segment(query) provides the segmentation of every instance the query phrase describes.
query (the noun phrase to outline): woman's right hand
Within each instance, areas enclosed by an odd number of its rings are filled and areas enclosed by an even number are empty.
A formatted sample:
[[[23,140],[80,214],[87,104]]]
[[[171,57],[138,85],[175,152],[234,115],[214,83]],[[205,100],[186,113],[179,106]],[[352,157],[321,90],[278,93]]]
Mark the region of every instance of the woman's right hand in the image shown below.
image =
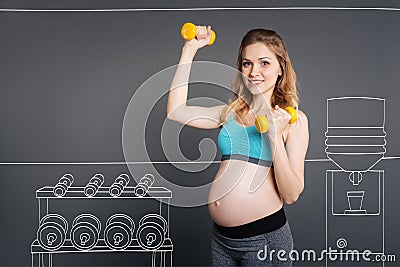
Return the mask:
[[[184,48],[185,47],[187,47],[196,50],[196,51],[201,48],[208,44],[210,42],[211,34],[211,26],[196,26],[197,28],[197,32],[196,37],[191,40],[187,41],[185,40]]]

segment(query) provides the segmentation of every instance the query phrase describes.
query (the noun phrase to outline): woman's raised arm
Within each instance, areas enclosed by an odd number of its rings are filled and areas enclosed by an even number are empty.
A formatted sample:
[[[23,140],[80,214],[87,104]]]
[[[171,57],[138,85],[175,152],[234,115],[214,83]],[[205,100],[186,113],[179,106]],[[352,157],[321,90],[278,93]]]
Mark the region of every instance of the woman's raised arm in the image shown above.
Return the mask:
[[[220,116],[220,111],[225,105],[211,107],[191,106],[187,106],[186,104],[188,93],[188,82],[192,63],[197,50],[209,43],[211,35],[211,27],[200,26],[198,29],[198,33],[197,37],[189,41],[185,41],[185,45],[183,46],[180,60],[169,90],[167,106],[167,115],[168,119],[187,125],[198,128],[208,129],[217,128],[221,125]]]

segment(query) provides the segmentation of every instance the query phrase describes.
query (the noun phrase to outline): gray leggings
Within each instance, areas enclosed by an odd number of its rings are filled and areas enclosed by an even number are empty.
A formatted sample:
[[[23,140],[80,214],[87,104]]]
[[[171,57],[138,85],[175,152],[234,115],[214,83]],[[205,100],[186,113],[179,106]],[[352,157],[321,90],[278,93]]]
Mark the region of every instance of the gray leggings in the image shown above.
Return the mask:
[[[287,221],[281,228],[271,232],[246,238],[234,239],[226,237],[220,234],[213,224],[211,239],[211,260],[212,266],[293,266],[288,256],[293,247],[293,241],[291,231]],[[283,249],[286,252],[278,252]]]

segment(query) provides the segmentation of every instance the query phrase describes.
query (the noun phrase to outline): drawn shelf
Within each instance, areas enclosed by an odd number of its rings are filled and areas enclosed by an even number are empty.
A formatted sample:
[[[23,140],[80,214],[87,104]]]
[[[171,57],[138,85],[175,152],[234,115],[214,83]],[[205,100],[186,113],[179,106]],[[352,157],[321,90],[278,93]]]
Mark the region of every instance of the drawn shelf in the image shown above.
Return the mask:
[[[149,249],[144,247],[134,235],[129,244],[123,249],[114,249],[109,246],[104,238],[100,238],[100,233],[98,233],[98,240],[96,245],[87,250],[77,248],[69,237],[71,236],[66,233],[64,243],[55,249],[47,249],[42,246],[36,238],[31,245],[32,266],[53,266],[53,254],[70,253],[74,253],[129,252],[152,252],[152,257],[151,266],[172,266],[172,261],[173,243],[169,236],[169,204],[172,197],[172,192],[164,187],[148,187],[147,193],[142,196],[135,195],[135,187],[126,186],[118,197],[110,196],[110,186],[100,186],[94,196],[88,197],[85,193],[85,187],[74,186],[70,186],[62,197],[54,195],[54,186],[46,186],[36,190],[36,197],[39,207],[39,227],[42,219],[49,214],[49,202],[59,199],[85,199],[89,200],[98,199],[108,199],[111,201],[115,199],[121,200],[124,199],[128,201],[143,199],[163,199],[163,201],[159,201],[159,209],[157,213],[165,222],[163,230],[165,235],[162,244],[155,249]]]

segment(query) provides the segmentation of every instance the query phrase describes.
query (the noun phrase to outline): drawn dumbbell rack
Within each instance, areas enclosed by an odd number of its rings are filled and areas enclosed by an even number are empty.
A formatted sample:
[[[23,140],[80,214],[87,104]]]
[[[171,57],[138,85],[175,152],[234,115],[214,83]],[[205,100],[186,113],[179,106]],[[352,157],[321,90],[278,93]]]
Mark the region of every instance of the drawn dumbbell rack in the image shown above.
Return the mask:
[[[97,174],[90,181],[86,187],[72,186],[73,179],[72,175],[66,174],[61,178],[59,183],[55,186],[44,186],[36,191],[36,198],[38,202],[39,222],[39,226],[38,231],[46,231],[46,228],[40,227],[46,223],[53,225],[60,225],[58,233],[65,238],[65,241],[51,249],[45,249],[46,246],[36,238],[31,245],[31,254],[32,266],[53,266],[53,254],[69,253],[114,252],[147,252],[152,253],[152,261],[151,266],[172,266],[172,258],[173,246],[171,238],[169,236],[169,204],[172,197],[172,192],[164,187],[155,187],[151,186],[155,179],[150,175],[146,175],[136,187],[128,186],[124,186],[123,190],[114,184],[111,186],[101,186],[105,178]],[[110,245],[110,241],[100,237],[95,244],[86,244],[86,247],[79,247],[76,241],[70,239],[65,230],[67,223],[63,217],[56,214],[49,213],[49,202],[58,199],[125,199],[129,200],[150,199],[155,199],[160,201],[158,213],[145,215],[140,221],[138,226],[146,226],[139,229],[141,235],[146,234],[150,228],[154,228],[165,233],[165,237],[162,243],[155,239],[155,246],[148,246],[144,243],[133,236],[130,244],[122,247],[116,246],[114,250]],[[94,226],[94,232],[99,228],[98,219],[91,214],[82,214],[69,224],[72,232],[78,223],[86,224],[90,224]],[[125,220],[127,225],[131,224],[128,228],[134,228],[134,222],[129,220],[124,214],[115,214],[102,226],[112,232],[113,230],[112,223],[117,218]],[[97,178],[99,182],[99,187],[92,188],[91,184],[96,183]],[[47,239],[52,238],[52,235],[47,235]]]

